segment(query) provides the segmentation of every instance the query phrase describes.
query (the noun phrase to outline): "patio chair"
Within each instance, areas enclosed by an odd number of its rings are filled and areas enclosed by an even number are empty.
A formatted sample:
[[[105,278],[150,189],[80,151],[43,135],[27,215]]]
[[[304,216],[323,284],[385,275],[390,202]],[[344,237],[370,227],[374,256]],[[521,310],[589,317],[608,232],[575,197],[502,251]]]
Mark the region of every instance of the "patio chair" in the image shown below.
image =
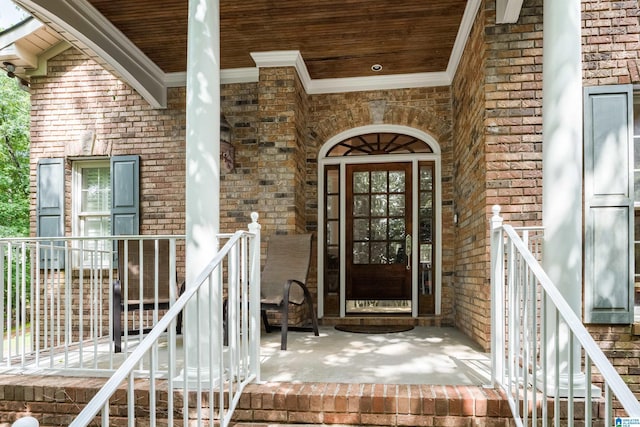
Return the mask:
[[[135,240],[124,241],[120,240],[117,245],[118,263],[117,279],[113,283],[112,289],[113,295],[113,332],[115,352],[121,352],[121,338],[124,333],[122,324],[125,307],[125,299],[123,293],[124,281],[126,276],[128,287],[126,308],[131,320],[135,314],[142,323],[144,313],[148,311],[170,309],[170,280],[169,267],[170,263],[169,240],[158,240],[158,250],[157,254],[158,260],[158,297],[156,306],[155,293],[155,261],[156,253],[154,240],[143,240],[143,253],[142,296],[140,292],[140,266],[139,241]],[[182,325],[182,314],[177,319],[177,333],[181,333]],[[134,335],[140,332],[139,328],[129,329],[128,333]],[[176,291],[176,295],[181,294],[184,289],[184,282]],[[125,241],[128,248],[127,252],[126,271],[124,266],[125,256]],[[149,332],[150,328],[148,327],[143,329],[143,333]]]
[[[315,336],[319,336],[317,318],[313,306],[311,295],[306,285],[311,255],[311,234],[295,234],[293,235],[273,235],[269,238],[265,265],[261,277],[261,312],[266,332],[270,333],[274,326],[270,325],[266,314],[266,310],[276,310],[282,312],[281,331],[281,350],[287,350],[287,334],[289,330],[313,331]],[[310,324],[309,326],[289,327],[288,323],[289,317],[289,303],[301,305],[306,301]]]

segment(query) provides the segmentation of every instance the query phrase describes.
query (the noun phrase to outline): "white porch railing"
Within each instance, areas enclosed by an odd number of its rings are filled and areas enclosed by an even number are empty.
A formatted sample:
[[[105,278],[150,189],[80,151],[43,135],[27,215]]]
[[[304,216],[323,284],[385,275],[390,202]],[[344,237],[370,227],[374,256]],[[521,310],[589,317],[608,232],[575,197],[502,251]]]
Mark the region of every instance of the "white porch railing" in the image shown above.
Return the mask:
[[[503,223],[499,207],[495,205],[491,222],[492,347],[492,382],[506,393],[517,426],[538,425],[574,425],[578,417],[587,426],[596,420],[606,426],[612,425],[615,416],[640,418],[640,403],[600,349],[587,330],[541,267],[540,263],[542,228],[517,229]],[[560,330],[568,330],[565,342],[560,342]],[[580,354],[581,366],[574,366],[575,354]],[[604,403],[604,413],[599,413],[596,403]],[[547,324],[549,317],[557,319],[554,325]],[[564,354],[556,350],[562,347],[569,348]],[[599,386],[604,390],[604,398],[599,397]],[[548,334],[550,330],[555,332],[552,339]],[[565,371],[559,372],[561,364]]]
[[[45,373],[82,376],[110,376],[123,360],[123,355],[114,351],[114,281],[120,277],[125,304],[121,318],[124,354],[139,340],[138,336],[158,322],[158,310],[142,310],[126,303],[130,281],[129,270],[118,272],[116,268],[118,242],[128,242],[137,247],[150,242],[156,249],[136,266],[138,275],[151,275],[156,283],[160,283],[158,263],[168,263],[163,268],[167,273],[162,284],[169,293],[169,305],[175,303],[178,292],[177,265],[178,253],[184,253],[184,236],[122,236],[99,238],[24,238],[0,239],[0,373]],[[150,306],[159,305],[157,293],[146,294],[138,291]],[[160,241],[170,252],[161,258],[157,248]]]
[[[112,398],[121,385],[126,382],[127,416],[129,425],[136,425],[136,400],[140,398],[141,390],[135,388],[137,377],[148,378],[148,390],[142,399],[149,415],[142,421],[146,425],[174,425],[174,414],[182,412],[182,425],[228,425],[245,385],[260,378],[259,348],[260,344],[260,235],[257,214],[253,213],[249,232],[239,231],[232,235],[219,235],[228,240],[193,284],[187,284],[186,290],[70,425],[76,427],[89,425],[98,413],[102,413],[102,425],[109,425],[110,405],[123,405]],[[185,319],[185,328],[197,330],[195,342],[189,342],[190,334],[183,334],[184,361],[182,371],[177,370],[175,344],[176,340],[175,325],[178,316],[188,304],[190,310],[196,310],[197,324],[189,324],[190,316]],[[209,331],[209,342],[218,337],[222,341],[225,328],[228,332],[228,346],[218,345],[219,353],[210,355],[209,366],[189,366],[188,350],[192,350],[199,354],[204,350],[199,340],[201,332]],[[168,370],[166,376],[160,374],[158,356],[161,337],[168,331]],[[223,291],[227,288],[227,328],[223,327]],[[200,302],[204,299],[212,309],[208,312],[200,312]],[[148,359],[148,368],[144,367],[144,359]],[[174,403],[177,397],[181,405]],[[221,373],[214,377],[214,372]]]

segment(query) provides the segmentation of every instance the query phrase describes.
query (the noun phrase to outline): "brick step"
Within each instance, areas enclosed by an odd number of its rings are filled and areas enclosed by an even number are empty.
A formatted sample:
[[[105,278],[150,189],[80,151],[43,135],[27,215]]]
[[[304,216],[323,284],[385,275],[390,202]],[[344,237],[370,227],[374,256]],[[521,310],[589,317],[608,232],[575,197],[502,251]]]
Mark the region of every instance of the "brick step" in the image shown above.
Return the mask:
[[[468,386],[398,385],[370,384],[303,383],[248,384],[234,414],[235,427],[256,426],[307,425],[358,426],[432,426],[437,425],[468,426],[475,425],[508,426],[512,419],[509,406],[502,393],[491,388]]]

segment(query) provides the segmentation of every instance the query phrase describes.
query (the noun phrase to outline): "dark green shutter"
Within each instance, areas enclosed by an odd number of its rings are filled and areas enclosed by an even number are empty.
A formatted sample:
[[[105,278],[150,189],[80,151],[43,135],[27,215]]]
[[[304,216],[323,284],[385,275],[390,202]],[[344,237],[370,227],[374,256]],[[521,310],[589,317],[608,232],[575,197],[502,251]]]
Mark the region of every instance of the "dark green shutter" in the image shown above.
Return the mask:
[[[584,170],[585,230],[584,318],[587,323],[626,324],[632,323],[633,307],[633,144],[633,92],[630,84],[584,88]]]
[[[135,235],[139,234],[139,218],[140,214],[139,199],[139,156],[116,156],[111,158],[111,193],[112,197],[111,216],[111,225],[112,235]]]
[[[49,159],[40,159],[37,166],[36,179],[37,186],[36,207],[36,235],[39,237],[60,237],[64,235],[64,183],[65,179],[64,170],[64,159],[60,158],[51,158]],[[63,251],[53,251],[43,249],[40,254],[40,261],[50,267],[61,268],[64,266],[64,255]],[[55,246],[62,246],[63,242],[58,242]]]

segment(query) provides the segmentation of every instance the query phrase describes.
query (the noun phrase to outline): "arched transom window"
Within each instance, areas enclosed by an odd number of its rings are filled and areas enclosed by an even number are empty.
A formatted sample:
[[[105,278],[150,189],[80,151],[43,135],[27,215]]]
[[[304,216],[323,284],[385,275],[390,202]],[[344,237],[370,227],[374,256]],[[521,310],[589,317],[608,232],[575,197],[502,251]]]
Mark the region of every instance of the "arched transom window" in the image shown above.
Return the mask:
[[[431,147],[423,141],[415,137],[407,135],[394,133],[368,133],[370,134],[359,135],[342,141],[331,148],[327,154],[327,157],[374,155],[410,153],[433,153]]]

